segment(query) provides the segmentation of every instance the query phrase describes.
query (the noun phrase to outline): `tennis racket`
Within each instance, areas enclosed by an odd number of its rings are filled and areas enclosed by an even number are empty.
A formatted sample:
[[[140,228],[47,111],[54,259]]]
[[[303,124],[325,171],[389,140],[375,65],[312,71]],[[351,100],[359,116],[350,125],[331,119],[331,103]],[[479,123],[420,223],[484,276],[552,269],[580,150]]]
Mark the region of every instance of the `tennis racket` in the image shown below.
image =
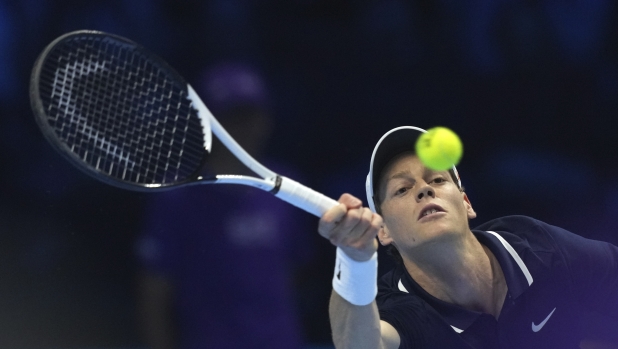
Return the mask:
[[[275,173],[251,157],[225,130],[200,99],[192,87],[162,59],[135,42],[119,36],[97,31],[82,30],[68,33],[56,39],[45,48],[34,65],[30,83],[30,101],[36,120],[46,139],[71,163],[88,174],[106,183],[125,189],[140,191],[164,190],[199,184],[234,184],[252,186],[272,193],[279,198],[319,217],[337,202],[293,180]],[[229,174],[219,174],[205,177],[200,174],[212,149],[212,133],[246,166],[259,177]]]

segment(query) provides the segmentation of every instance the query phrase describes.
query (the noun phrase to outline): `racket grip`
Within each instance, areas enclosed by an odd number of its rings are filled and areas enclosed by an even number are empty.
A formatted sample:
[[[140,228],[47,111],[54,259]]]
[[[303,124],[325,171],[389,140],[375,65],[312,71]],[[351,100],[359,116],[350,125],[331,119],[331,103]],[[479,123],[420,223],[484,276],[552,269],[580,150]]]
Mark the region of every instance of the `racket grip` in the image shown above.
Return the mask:
[[[279,198],[312,214],[318,217],[320,217],[329,209],[339,204],[338,202],[297,182],[284,176],[280,176],[281,180],[280,190],[274,195]]]

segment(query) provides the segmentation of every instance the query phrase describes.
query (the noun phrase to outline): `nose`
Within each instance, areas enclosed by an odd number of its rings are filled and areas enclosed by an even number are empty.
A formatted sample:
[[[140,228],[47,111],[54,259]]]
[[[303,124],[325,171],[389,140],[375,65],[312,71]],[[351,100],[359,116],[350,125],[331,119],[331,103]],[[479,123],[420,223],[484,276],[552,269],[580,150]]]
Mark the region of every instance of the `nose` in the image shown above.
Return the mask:
[[[424,185],[419,191],[416,197],[418,202],[419,201],[423,199],[423,198],[427,196],[433,198],[435,198],[435,192],[432,187],[428,185]]]

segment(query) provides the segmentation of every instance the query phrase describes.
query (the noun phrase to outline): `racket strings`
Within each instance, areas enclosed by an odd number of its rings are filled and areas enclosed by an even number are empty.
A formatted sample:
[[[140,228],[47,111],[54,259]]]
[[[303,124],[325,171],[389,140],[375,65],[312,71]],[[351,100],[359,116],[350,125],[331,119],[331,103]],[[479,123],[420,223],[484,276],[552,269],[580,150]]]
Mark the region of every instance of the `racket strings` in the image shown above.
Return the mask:
[[[170,184],[187,180],[198,170],[205,155],[203,130],[196,112],[187,98],[186,89],[178,83],[169,71],[129,44],[102,37],[76,37],[63,43],[49,54],[41,71],[40,94],[45,106],[48,122],[61,140],[74,154],[98,171],[120,180],[141,184]]]

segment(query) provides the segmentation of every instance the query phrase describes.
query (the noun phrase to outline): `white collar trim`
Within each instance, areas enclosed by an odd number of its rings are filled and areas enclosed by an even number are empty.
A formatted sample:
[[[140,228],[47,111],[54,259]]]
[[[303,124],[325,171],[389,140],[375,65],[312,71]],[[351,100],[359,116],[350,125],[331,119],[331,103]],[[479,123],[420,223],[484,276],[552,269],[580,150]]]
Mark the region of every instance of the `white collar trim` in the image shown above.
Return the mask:
[[[492,231],[486,231],[495,236],[499,240],[515,261],[522,271],[528,281],[528,285],[532,285],[533,279],[528,269],[522,259],[508,242],[498,234]],[[398,283],[398,288],[401,292],[410,293],[403,284],[401,278]],[[465,330],[463,330],[451,325],[452,329],[457,333],[461,333]]]
[[[409,293],[407,289],[404,286],[401,279],[400,279],[398,283],[398,289],[403,292],[408,293]]]
[[[495,236],[502,244],[505,248],[510,254],[520,268],[527,280],[529,287],[533,283],[533,279],[531,274],[521,258],[509,243],[502,237],[494,231],[486,231]]]
[[[455,332],[460,333],[461,333],[465,330],[463,330],[451,325],[452,328]]]

